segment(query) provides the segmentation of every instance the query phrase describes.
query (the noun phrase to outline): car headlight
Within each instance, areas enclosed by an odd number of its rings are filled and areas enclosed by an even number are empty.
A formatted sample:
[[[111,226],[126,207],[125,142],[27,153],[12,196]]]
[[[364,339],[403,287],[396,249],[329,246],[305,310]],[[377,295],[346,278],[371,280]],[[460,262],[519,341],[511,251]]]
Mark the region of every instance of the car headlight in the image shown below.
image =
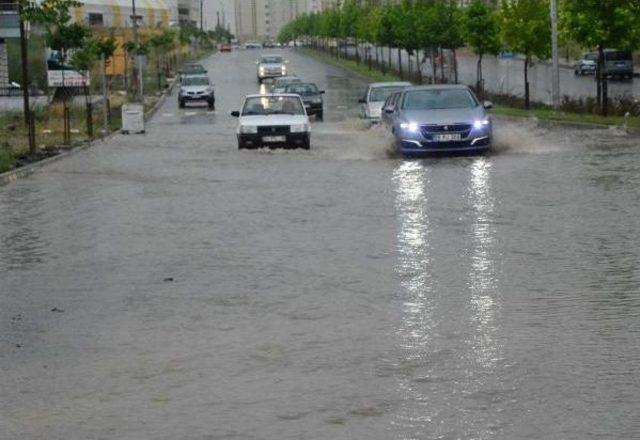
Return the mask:
[[[284,66],[281,66],[281,71],[283,75],[286,74],[286,66],[282,65]]]
[[[295,124],[291,125],[290,130],[291,133],[303,133],[309,131],[309,125],[305,123],[303,124]]]
[[[241,125],[240,128],[240,133],[243,134],[257,134],[257,126],[247,125]]]
[[[265,68],[261,66],[260,65],[259,72],[260,70],[260,74],[264,74],[265,72]]]
[[[318,104],[323,103],[322,98],[314,98],[312,101],[313,103]]]
[[[486,127],[490,124],[490,122],[489,118],[485,118],[483,119],[474,121],[473,126],[477,131]]]
[[[417,133],[419,128],[418,124],[414,122],[408,122],[406,123],[401,123],[400,126],[401,129],[413,133]]]

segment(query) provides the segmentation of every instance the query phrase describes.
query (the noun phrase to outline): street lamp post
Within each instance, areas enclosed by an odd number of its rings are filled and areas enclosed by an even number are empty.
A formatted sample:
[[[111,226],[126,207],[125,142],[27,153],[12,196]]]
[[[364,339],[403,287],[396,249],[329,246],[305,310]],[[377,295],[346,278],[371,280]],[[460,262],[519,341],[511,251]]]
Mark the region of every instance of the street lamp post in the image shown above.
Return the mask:
[[[143,86],[142,69],[141,63],[139,59],[138,44],[139,46],[136,6],[135,0],[132,0],[133,27],[134,49],[133,48],[134,63],[138,80],[138,86],[136,89],[134,96],[134,101],[140,101],[143,96],[141,95]]]
[[[550,4],[551,10],[552,46],[552,99],[554,108],[557,109],[560,107],[560,85],[559,62],[558,33],[558,7],[557,0],[551,0]]]

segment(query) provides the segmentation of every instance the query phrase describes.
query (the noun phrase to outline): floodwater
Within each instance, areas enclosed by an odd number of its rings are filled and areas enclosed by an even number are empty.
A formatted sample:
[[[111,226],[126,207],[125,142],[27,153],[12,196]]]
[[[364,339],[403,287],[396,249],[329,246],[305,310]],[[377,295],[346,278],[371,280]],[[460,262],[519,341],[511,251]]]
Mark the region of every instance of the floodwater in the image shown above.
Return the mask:
[[[389,155],[389,138],[379,129],[370,130],[355,118],[364,82],[342,71],[288,51],[291,69],[326,89],[326,122],[313,123],[312,151],[237,151],[231,110],[238,109],[244,94],[258,91],[254,73],[257,51],[217,55],[205,61],[217,89],[217,113],[201,108],[179,109],[173,95],[148,125],[146,135],[118,135],[0,190],[0,439],[210,440],[215,439],[640,439],[640,140],[621,131],[548,126],[534,122],[495,120],[497,147],[489,156],[404,160]]]

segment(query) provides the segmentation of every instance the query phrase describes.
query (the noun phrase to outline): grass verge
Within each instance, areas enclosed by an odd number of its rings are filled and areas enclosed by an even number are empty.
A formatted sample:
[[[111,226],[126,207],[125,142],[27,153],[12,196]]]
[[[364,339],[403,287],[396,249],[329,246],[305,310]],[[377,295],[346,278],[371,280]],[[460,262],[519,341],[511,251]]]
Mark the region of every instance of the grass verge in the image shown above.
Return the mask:
[[[502,105],[496,105],[491,111],[492,114],[509,117],[528,118],[534,118],[562,123],[579,124],[603,126],[622,126],[636,130],[640,130],[640,117],[636,116],[629,117],[617,116],[604,117],[599,115],[558,111],[551,109],[537,109],[527,110],[519,108]],[[353,61],[348,59],[338,58],[324,52],[308,48],[299,49],[302,53],[326,63],[346,69],[373,82],[390,81],[401,81],[400,77],[393,73],[383,73],[374,69],[370,70],[366,64]]]

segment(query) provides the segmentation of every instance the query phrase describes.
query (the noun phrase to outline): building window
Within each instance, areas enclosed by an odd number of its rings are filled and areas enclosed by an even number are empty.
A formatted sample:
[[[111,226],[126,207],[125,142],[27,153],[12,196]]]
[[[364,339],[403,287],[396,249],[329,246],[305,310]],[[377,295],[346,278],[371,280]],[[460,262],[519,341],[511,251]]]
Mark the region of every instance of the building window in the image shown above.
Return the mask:
[[[88,24],[91,26],[103,26],[104,24],[103,18],[103,14],[95,13],[89,13],[88,16]]]

